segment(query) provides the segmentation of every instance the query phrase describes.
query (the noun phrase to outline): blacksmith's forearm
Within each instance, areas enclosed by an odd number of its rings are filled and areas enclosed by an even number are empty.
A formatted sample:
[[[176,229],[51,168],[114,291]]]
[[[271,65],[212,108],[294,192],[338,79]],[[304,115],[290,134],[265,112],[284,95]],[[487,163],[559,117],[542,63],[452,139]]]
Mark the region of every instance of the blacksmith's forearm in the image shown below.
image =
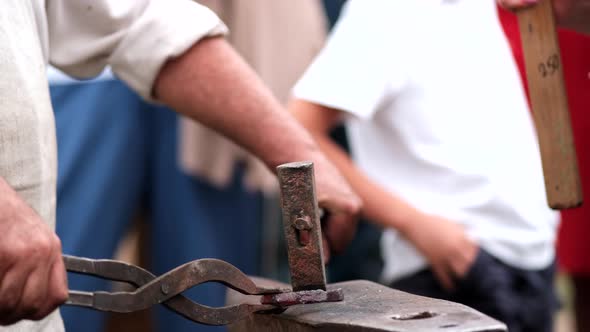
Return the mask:
[[[180,57],[168,61],[158,75],[154,88],[154,94],[156,98],[179,112],[220,132],[244,147],[262,159],[271,169],[281,163],[304,159],[313,160],[319,150],[310,135],[283,108],[257,76],[223,38],[217,37],[200,41]]]

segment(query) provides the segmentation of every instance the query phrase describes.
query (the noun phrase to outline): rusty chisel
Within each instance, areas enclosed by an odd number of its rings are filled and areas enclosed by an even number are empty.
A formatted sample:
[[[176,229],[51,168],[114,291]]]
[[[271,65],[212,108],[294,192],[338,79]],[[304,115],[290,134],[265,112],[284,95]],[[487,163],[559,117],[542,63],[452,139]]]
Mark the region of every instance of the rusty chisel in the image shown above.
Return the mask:
[[[315,184],[313,168],[313,162],[297,162],[282,165],[277,168],[280,190],[283,219],[284,233],[287,245],[289,265],[293,292],[263,295],[262,304],[273,304],[279,306],[308,303],[341,301],[343,297],[342,289],[327,289],[323,253],[320,216],[315,189]]]

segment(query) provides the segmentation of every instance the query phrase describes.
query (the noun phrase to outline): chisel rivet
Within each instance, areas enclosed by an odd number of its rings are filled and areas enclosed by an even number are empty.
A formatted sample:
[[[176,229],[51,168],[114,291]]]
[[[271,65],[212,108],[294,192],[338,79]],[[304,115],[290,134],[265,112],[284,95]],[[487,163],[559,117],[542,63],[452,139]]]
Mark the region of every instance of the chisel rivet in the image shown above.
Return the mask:
[[[314,227],[312,226],[311,219],[307,216],[303,217],[300,217],[295,219],[292,226],[298,230],[310,230]]]

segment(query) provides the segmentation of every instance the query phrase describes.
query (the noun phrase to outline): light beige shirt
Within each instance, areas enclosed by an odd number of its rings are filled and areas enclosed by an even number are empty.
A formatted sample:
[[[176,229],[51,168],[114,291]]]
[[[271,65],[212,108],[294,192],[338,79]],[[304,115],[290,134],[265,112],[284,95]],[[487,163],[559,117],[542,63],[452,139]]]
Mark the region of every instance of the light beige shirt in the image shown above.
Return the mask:
[[[44,220],[55,227],[56,147],[54,122],[46,77],[46,67],[49,62],[72,76],[88,77],[98,74],[106,65],[110,65],[114,72],[144,97],[150,98],[153,83],[161,66],[169,58],[181,54],[201,38],[205,36],[224,33],[226,28],[212,11],[189,0],[1,0],[0,5],[0,174]],[[0,331],[63,331],[63,324],[57,311],[41,322],[24,321],[9,327],[0,328]]]

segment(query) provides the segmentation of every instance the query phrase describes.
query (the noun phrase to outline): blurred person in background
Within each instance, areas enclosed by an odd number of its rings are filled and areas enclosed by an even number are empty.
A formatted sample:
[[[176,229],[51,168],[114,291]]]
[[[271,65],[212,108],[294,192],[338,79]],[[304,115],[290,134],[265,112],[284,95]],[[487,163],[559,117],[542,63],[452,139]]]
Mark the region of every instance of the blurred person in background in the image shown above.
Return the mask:
[[[0,6],[0,71],[3,75],[0,84],[0,186],[0,325],[11,325],[0,329],[10,331],[63,331],[62,319],[55,308],[66,300],[67,288],[60,241],[53,231],[55,218],[57,165],[55,129],[46,75],[47,64],[51,64],[71,75],[82,77],[96,76],[107,65],[146,100],[161,102],[188,116],[215,128],[256,154],[271,169],[282,163],[299,160],[309,160],[315,163],[316,180],[319,204],[331,213],[325,229],[328,246],[325,251],[342,249],[354,234],[355,215],[361,204],[337,171],[321,153],[309,134],[289,116],[253,72],[223,39],[226,28],[216,15],[202,6],[184,0],[168,1],[149,0],[129,2],[102,1],[28,1],[6,0]],[[204,237],[195,234],[195,242]]]
[[[586,199],[590,198],[590,152],[588,148],[590,144],[590,37],[570,30],[560,29],[558,33],[560,44],[563,69],[576,148],[583,192]],[[581,207],[562,211],[562,220],[558,234],[557,249],[558,264],[561,270],[571,277],[574,288],[574,306],[578,332],[590,331],[590,206],[586,201]],[[516,16],[506,10],[500,10],[500,17],[507,36],[510,42],[524,84],[526,85],[526,78],[523,53],[518,22]]]
[[[381,276],[383,282],[404,291],[466,304],[506,323],[511,331],[551,331],[556,299],[553,290],[555,253],[554,244],[559,215],[547,207],[538,143],[517,69],[501,27],[494,1],[414,1],[392,0],[372,1],[350,0],[326,45],[295,87],[290,110],[311,133],[363,200],[363,216],[386,229],[382,239],[382,253],[386,263]],[[354,162],[328,137],[329,130],[341,122],[346,122]]]
[[[383,261],[379,244],[382,233],[381,227],[362,218],[358,223],[357,232],[354,239],[344,252],[333,257],[327,266],[328,282],[337,282],[362,279],[378,282],[381,271],[383,267]],[[331,28],[336,22],[346,1],[344,0],[324,0],[324,4]],[[349,155],[350,149],[345,126],[342,124],[332,128],[330,135],[335,142]]]
[[[262,232],[263,204],[262,192],[272,196],[277,188],[273,175],[262,162],[231,141],[212,130],[187,118],[176,115],[164,107],[148,103],[107,71],[95,81],[75,81],[52,69],[49,74],[57,128],[59,160],[57,229],[66,253],[95,258],[111,258],[141,204],[148,218],[148,256],[150,269],[160,274],[191,260],[206,257],[226,260],[249,274],[260,274],[261,248],[264,242],[274,240],[277,234]],[[292,86],[324,43],[326,25],[319,0],[307,0],[294,2],[266,0],[235,1],[229,0],[204,0],[199,2],[212,9],[230,29],[227,39],[260,76],[280,101],[285,101]],[[100,331],[104,329],[105,313],[74,307],[64,307],[62,311],[66,327],[71,330]],[[158,308],[155,322],[157,331],[215,331],[224,328],[199,326],[163,308]],[[212,306],[222,306],[226,287],[208,283],[184,293],[199,302]],[[97,279],[72,275],[69,284],[76,289],[107,289],[108,282]],[[278,217],[265,221],[267,228],[281,230]]]

